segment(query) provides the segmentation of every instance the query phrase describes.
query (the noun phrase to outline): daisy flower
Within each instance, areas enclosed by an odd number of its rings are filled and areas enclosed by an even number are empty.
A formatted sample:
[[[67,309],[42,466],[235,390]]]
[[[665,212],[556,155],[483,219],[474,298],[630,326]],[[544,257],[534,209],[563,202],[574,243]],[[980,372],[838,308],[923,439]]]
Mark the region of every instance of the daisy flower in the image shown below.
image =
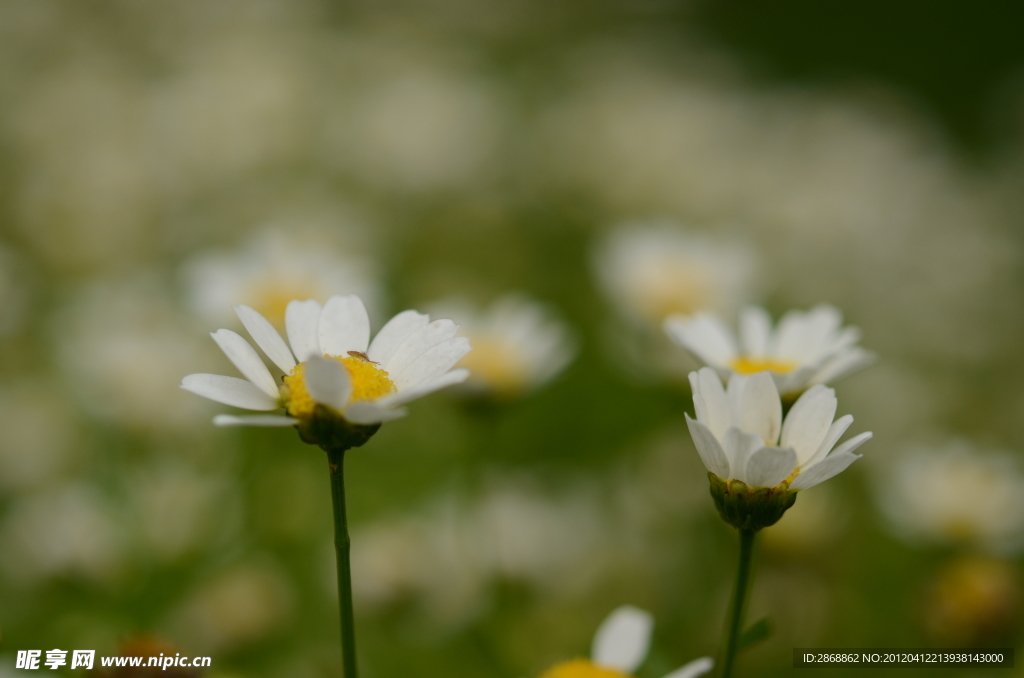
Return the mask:
[[[476,392],[504,397],[514,397],[536,389],[556,376],[575,357],[576,347],[568,327],[545,305],[517,294],[510,294],[497,300],[484,310],[478,310],[463,302],[456,300],[440,302],[436,308],[445,310],[445,315],[457,319],[460,324],[460,335],[469,338],[474,350],[460,361],[459,366],[471,370],[466,386]]]
[[[593,639],[590,659],[577,659],[557,664],[543,673],[540,678],[627,678],[643,663],[649,649],[653,620],[650,614],[633,606],[622,606],[613,611],[601,624]],[[715,662],[709,657],[704,657],[693,661],[668,674],[663,678],[695,678],[711,671]]]
[[[713,495],[722,518],[740,529],[759,529],[775,523],[795,500],[795,491],[810,488],[842,472],[860,456],[852,452],[872,436],[871,432],[861,433],[832,449],[854,420],[848,414],[833,421],[838,406],[834,390],[818,384],[799,397],[783,420],[781,398],[772,376],[765,371],[746,377],[734,373],[725,388],[715,371],[706,367],[689,375],[697,419],[685,415],[688,427],[702,461],[711,475]]]
[[[242,336],[224,328],[211,335],[245,379],[212,374],[193,374],[182,379],[182,388],[216,402],[258,412],[277,413],[242,416],[219,414],[214,420],[215,425],[297,426],[305,441],[333,445],[328,439],[339,432],[331,428],[373,427],[406,414],[403,405],[426,394],[467,379],[468,369],[451,369],[470,349],[468,338],[454,336],[459,327],[449,319],[430,321],[429,316],[409,309],[388,321],[370,342],[370,321],[360,297],[335,295],[322,307],[316,300],[292,300],[287,306],[285,317],[288,345],[265,317],[246,305],[235,306],[235,311],[252,338],[273,364],[285,374],[278,382],[253,348]]]
[[[1003,452],[981,452],[968,443],[957,440],[935,449],[914,449],[894,462],[880,482],[878,495],[883,511],[898,534],[912,542],[923,541],[944,544],[967,544],[998,552],[1019,552],[1024,545],[1024,474],[1015,455]]]
[[[813,385],[831,382],[871,364],[876,356],[856,345],[861,335],[857,327],[842,327],[842,314],[833,306],[821,305],[807,311],[789,311],[773,330],[770,315],[762,308],[754,306],[742,309],[739,319],[739,337],[717,316],[703,312],[688,316],[679,314],[668,317],[663,326],[671,338],[725,378],[732,374],[748,375],[760,372],[769,372],[783,396],[792,397]]]
[[[624,317],[639,324],[657,328],[667,316],[676,313],[688,314],[708,310],[732,311],[749,297],[755,262],[752,251],[738,244],[719,241],[690,233],[669,223],[640,226],[627,225],[611,232],[596,248],[593,263],[595,273],[605,293]]]
[[[336,289],[350,290],[375,308],[380,296],[372,263],[364,257],[338,255],[334,247],[324,245],[324,233],[318,230],[292,228],[287,233],[273,229],[264,230],[232,252],[203,252],[187,260],[180,273],[187,292],[189,305],[196,314],[213,322],[225,322],[229,306],[241,303],[253,308],[270,321],[275,328],[284,329],[286,309],[292,299],[315,299],[322,302]]]

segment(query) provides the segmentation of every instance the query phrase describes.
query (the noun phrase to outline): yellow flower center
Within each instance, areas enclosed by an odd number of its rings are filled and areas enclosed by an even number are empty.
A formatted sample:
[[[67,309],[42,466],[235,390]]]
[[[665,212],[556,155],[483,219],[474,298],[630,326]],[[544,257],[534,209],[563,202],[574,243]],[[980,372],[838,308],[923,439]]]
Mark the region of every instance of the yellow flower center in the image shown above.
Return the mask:
[[[264,280],[254,287],[246,297],[250,300],[245,302],[261,314],[276,327],[280,329],[284,327],[287,306],[294,299],[310,299],[318,297],[316,286],[312,284],[305,284],[301,281],[289,281],[278,278],[273,278],[268,280]]]
[[[527,387],[529,379],[528,367],[523,355],[505,342],[484,337],[474,337],[470,338],[474,349],[463,357],[458,365],[469,369],[473,379],[483,383],[489,388],[502,395],[514,395],[522,391]]]
[[[692,271],[681,269],[673,263],[663,262],[654,262],[645,270],[638,272],[635,296],[635,302],[640,314],[652,322],[659,323],[667,316],[675,313],[690,314],[710,305],[713,296],[706,277]]]
[[[386,372],[360,354],[346,356],[323,356],[329,359],[334,359],[344,366],[352,382],[352,391],[349,399],[349,403],[376,399],[394,392],[396,388]],[[283,377],[286,390],[286,407],[289,415],[298,418],[308,417],[312,414],[317,404],[309,394],[304,381],[305,362],[299,364],[287,375]]]
[[[745,356],[739,356],[730,363],[730,367],[736,372],[743,375],[748,375],[766,371],[773,372],[779,374],[786,374],[793,371],[797,366],[797,362],[769,357]]]
[[[611,669],[598,666],[587,660],[577,659],[557,664],[541,674],[540,678],[630,678],[626,675]]]

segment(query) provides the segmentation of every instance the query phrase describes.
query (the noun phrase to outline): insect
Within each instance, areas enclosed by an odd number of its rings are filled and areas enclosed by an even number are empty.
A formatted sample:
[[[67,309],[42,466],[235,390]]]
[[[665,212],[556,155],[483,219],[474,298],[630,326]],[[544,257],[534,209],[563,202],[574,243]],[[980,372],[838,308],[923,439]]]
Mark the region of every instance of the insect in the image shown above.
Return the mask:
[[[349,356],[356,357],[360,358],[365,361],[374,364],[379,364],[378,362],[370,360],[366,353],[359,351],[351,350],[347,352]]]

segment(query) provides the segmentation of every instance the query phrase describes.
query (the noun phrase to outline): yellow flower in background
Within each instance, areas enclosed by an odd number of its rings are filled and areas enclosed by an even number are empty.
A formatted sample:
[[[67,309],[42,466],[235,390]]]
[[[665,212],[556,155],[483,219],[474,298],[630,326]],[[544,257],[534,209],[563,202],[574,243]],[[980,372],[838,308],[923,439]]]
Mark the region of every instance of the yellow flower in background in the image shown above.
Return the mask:
[[[795,500],[795,491],[810,488],[840,473],[860,457],[853,451],[873,436],[870,432],[857,435],[832,449],[854,420],[847,414],[834,421],[837,405],[834,390],[821,385],[812,387],[798,399],[783,420],[781,399],[770,373],[762,372],[747,377],[733,374],[726,389],[713,369],[703,368],[689,375],[697,419],[685,417],[700,458],[711,475],[713,496],[722,518],[738,529],[757,530],[776,523]]]
[[[553,379],[576,355],[576,344],[568,327],[548,306],[518,294],[511,294],[498,299],[484,309],[478,309],[460,300],[444,300],[431,307],[439,312],[460,322],[459,334],[468,338],[474,349],[457,364],[471,371],[465,385],[474,392],[502,397],[514,397],[526,394]]]
[[[599,283],[620,314],[630,321],[658,329],[665,317],[677,313],[689,314],[711,310],[730,312],[749,299],[755,268],[755,258],[751,250],[743,245],[692,233],[671,223],[627,225],[612,231],[600,242],[594,253],[593,266]]]
[[[727,379],[731,374],[748,375],[760,372],[769,372],[783,396],[794,397],[812,385],[829,383],[871,364],[876,356],[857,345],[861,334],[856,327],[842,326],[842,315],[835,307],[820,305],[808,311],[789,311],[773,329],[770,315],[761,307],[747,307],[740,312],[738,337],[718,316],[704,312],[691,315],[675,314],[665,320],[665,330],[674,341]]]
[[[1016,456],[1007,452],[982,452],[965,441],[956,441],[937,447],[915,447],[892,462],[879,478],[877,495],[882,509],[897,533],[912,542],[928,541],[949,544],[964,544],[997,552],[1019,552],[1024,546],[1024,473]]]
[[[541,674],[539,678],[628,678],[644,661],[649,650],[653,619],[649,613],[633,606],[622,606],[613,611],[601,624],[593,639],[590,659],[575,659],[555,665]],[[703,657],[689,663],[665,676],[664,678],[695,678],[711,671],[715,662],[709,657]]]
[[[272,228],[261,232],[233,252],[203,252],[188,260],[182,268],[183,282],[186,288],[189,304],[198,315],[216,322],[227,320],[226,310],[233,305],[243,304],[257,311],[277,329],[284,329],[287,306],[294,299],[326,300],[336,289],[351,290],[372,307],[378,306],[380,294],[372,264],[368,259],[350,254],[343,256],[324,239],[327,234],[311,230],[307,238],[291,229],[286,233]]]
[[[410,310],[395,315],[370,342],[370,322],[364,304],[356,295],[335,295],[322,307],[318,302],[293,300],[288,304],[285,319],[290,348],[266,318],[248,306],[235,306],[238,316],[258,346],[285,375],[279,384],[252,346],[238,334],[223,328],[211,336],[246,379],[210,374],[193,374],[182,379],[182,388],[214,401],[248,410],[279,413],[246,416],[218,415],[213,422],[219,426],[298,426],[309,443],[328,433],[318,429],[339,417],[350,425],[373,426],[405,415],[404,404],[439,389],[466,380],[467,369],[451,369],[470,349],[469,340],[455,335],[459,327],[449,319],[430,321],[429,316]]]

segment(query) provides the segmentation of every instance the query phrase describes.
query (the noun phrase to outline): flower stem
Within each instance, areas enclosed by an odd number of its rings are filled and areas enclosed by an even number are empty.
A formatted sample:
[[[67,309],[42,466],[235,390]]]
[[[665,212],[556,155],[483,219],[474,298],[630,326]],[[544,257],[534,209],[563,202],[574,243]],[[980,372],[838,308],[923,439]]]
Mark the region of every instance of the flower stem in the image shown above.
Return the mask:
[[[721,674],[722,678],[731,678],[743,622],[743,616],[747,592],[749,586],[750,578],[755,531],[751,530],[739,530],[740,542],[739,565],[729,618],[726,630],[726,640]]]
[[[340,615],[342,659],[344,678],[357,678],[357,669],[351,576],[350,553],[351,542],[348,534],[343,467],[345,449],[327,449],[331,481],[334,521],[336,561]]]

